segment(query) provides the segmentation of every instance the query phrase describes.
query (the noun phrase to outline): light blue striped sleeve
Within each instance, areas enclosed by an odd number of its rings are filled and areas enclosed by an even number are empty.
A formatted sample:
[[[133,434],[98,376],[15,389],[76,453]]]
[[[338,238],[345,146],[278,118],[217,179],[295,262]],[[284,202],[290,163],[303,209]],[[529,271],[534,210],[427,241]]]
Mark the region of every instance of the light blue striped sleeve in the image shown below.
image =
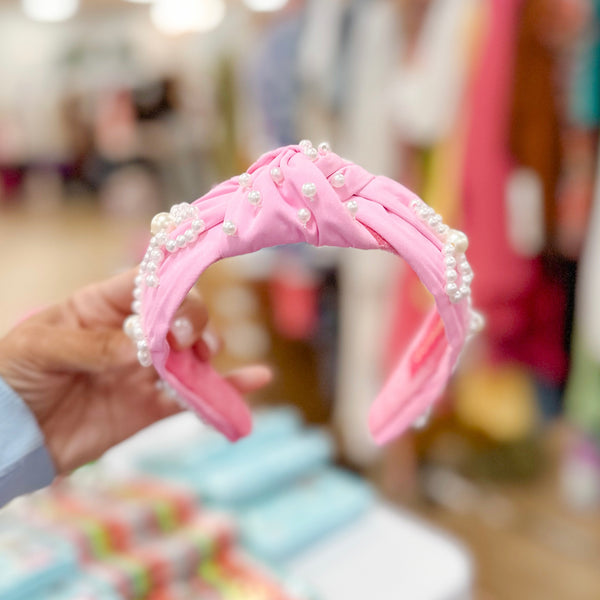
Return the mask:
[[[43,435],[33,415],[18,395],[0,377],[0,507],[19,495],[34,491],[50,484],[55,476],[54,466],[45,446]]]

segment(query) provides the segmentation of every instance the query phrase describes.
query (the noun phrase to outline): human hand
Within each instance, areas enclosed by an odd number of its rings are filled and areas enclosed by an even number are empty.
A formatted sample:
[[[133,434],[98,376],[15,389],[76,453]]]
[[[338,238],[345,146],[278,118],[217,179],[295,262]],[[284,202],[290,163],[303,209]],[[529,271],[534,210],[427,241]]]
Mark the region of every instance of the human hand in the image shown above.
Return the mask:
[[[98,457],[106,450],[156,421],[179,412],[181,408],[156,387],[158,376],[154,369],[141,367],[137,360],[135,346],[122,330],[123,320],[129,315],[136,271],[132,270],[107,280],[80,289],[66,300],[41,311],[19,324],[0,340],[0,375],[20,396],[36,418],[45,437],[47,447],[59,473],[67,472]],[[205,334],[208,317],[207,311],[199,296],[192,291],[179,309],[169,336],[169,343],[177,349],[192,348],[200,360],[210,360],[211,352]],[[259,389],[270,381],[272,372],[265,366],[250,366],[231,373],[226,379],[243,394]]]

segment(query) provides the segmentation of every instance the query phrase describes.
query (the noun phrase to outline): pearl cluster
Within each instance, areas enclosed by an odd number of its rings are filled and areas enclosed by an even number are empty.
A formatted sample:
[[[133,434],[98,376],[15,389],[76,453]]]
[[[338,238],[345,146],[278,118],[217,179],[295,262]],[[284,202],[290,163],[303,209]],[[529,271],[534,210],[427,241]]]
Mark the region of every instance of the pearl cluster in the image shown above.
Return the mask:
[[[141,318],[139,314],[132,314],[125,321],[123,327],[124,332],[133,340],[137,347],[137,356],[138,360],[143,367],[147,367],[151,366],[152,362],[147,340],[145,338]]]
[[[323,142],[315,148],[310,140],[305,139],[299,142],[302,153],[314,162],[320,157],[326,156],[331,151],[331,147],[327,142]],[[315,201],[317,194],[317,185],[313,182],[308,182],[303,184],[301,190],[303,196],[311,202]],[[332,187],[338,189],[342,188],[346,182],[345,175],[339,172],[332,175],[329,181]],[[300,208],[297,213],[298,219],[305,227],[312,216],[311,212],[306,208]],[[344,202],[345,208],[352,217],[355,217],[359,208],[358,202],[354,199]]]
[[[198,208],[188,203],[183,203],[172,206],[169,213],[164,212],[156,214],[151,223],[151,232],[153,236],[150,241],[148,249],[140,265],[140,274],[145,276],[142,282],[149,287],[156,287],[159,283],[157,272],[159,267],[165,256],[165,252],[173,253],[194,242],[200,233],[205,230],[205,224],[198,214]],[[189,223],[188,229],[171,238],[168,234],[183,223]]]
[[[147,341],[144,336],[140,314],[141,310],[141,301],[144,286],[149,287],[157,287],[159,283],[158,270],[166,255],[177,251],[196,241],[198,235],[204,231],[206,227],[204,221],[199,216],[197,207],[185,202],[172,206],[169,213],[165,212],[158,213],[152,220],[151,225],[152,236],[147,250],[139,267],[139,272],[135,279],[135,286],[133,292],[133,301],[131,307],[134,314],[127,318],[124,324],[124,331],[136,344],[138,352],[137,356],[141,365],[147,367],[152,364]],[[173,230],[184,223],[189,226],[175,237],[169,235]]]
[[[468,247],[468,237],[462,232],[451,228],[443,222],[442,217],[420,199],[415,198],[411,203],[411,207],[419,218],[426,223],[429,227],[443,243],[442,252],[444,256],[446,282],[445,291],[451,302],[455,303],[465,298],[469,298],[471,294],[471,283],[473,279],[473,272],[466,258],[465,253]]]

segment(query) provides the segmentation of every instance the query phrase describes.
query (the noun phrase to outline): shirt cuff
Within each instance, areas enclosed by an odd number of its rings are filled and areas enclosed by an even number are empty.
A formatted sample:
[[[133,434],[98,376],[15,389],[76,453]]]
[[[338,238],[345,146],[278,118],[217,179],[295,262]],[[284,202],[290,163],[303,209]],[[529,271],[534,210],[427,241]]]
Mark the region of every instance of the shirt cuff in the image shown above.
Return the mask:
[[[55,471],[52,461],[44,444],[44,438],[35,418],[20,397],[0,377],[0,506],[18,496],[46,486],[51,483],[55,476]]]

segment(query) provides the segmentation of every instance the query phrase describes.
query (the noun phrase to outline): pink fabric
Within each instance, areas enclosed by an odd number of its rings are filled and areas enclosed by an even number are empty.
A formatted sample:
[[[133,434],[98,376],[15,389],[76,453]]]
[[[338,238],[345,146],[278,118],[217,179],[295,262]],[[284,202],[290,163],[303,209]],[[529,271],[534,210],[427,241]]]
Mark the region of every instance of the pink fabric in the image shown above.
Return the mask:
[[[251,428],[251,414],[239,394],[206,363],[199,362],[190,351],[176,352],[170,350],[166,338],[175,311],[206,267],[222,258],[249,253],[265,247],[303,242],[318,246],[354,247],[364,249],[386,249],[404,258],[434,297],[437,309],[432,312],[372,406],[369,421],[371,431],[377,443],[384,443],[402,432],[440,396],[455,366],[469,330],[471,312],[468,298],[452,304],[445,293],[445,268],[442,243],[424,222],[418,219],[409,203],[417,196],[389,178],[376,176],[330,152],[312,162],[298,146],[289,146],[264,155],[248,170],[252,177],[252,189],[261,191],[262,201],[258,208],[248,202],[247,193],[234,178],[220,184],[194,203],[207,227],[193,244],[165,257],[158,270],[160,284],[156,287],[144,287],[141,316],[153,363],[159,374],[199,416],[233,440],[248,434]],[[316,184],[317,194],[312,201],[302,195],[302,185],[309,182]],[[328,178],[337,173],[344,173],[346,183],[340,188],[333,187]],[[226,219],[238,226],[236,235],[227,236],[221,228]],[[277,186],[270,174],[272,167],[280,167],[284,182]],[[358,202],[358,211],[354,219],[343,204],[352,199]],[[312,214],[304,227],[296,213],[306,207]],[[186,229],[182,224],[168,235],[174,237]]]

